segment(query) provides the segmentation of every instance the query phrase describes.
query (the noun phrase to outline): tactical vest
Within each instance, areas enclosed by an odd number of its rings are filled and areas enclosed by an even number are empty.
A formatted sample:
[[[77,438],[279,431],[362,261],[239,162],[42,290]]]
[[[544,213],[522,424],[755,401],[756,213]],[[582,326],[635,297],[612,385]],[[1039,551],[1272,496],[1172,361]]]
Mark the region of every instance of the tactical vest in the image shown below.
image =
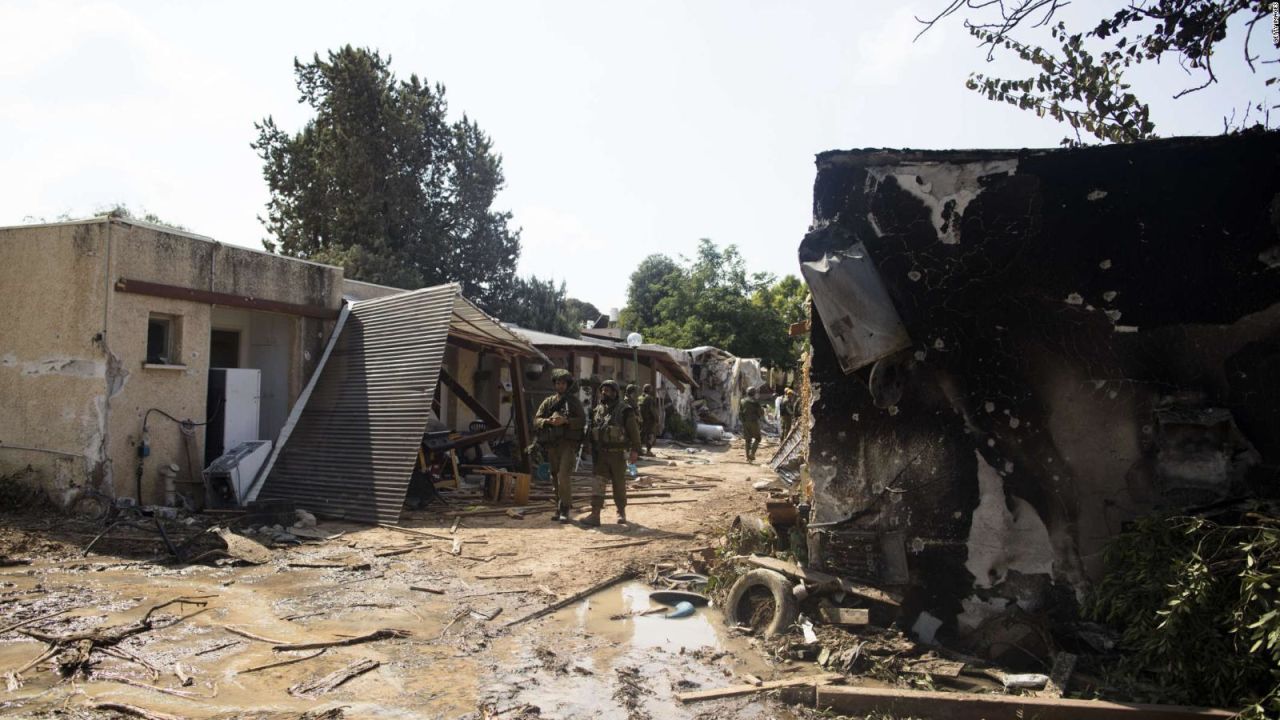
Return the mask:
[[[625,425],[626,411],[635,412],[624,399],[617,402],[607,414],[601,413],[598,407],[592,422],[592,438],[597,447],[608,450],[624,449],[629,447],[630,443],[627,437]]]

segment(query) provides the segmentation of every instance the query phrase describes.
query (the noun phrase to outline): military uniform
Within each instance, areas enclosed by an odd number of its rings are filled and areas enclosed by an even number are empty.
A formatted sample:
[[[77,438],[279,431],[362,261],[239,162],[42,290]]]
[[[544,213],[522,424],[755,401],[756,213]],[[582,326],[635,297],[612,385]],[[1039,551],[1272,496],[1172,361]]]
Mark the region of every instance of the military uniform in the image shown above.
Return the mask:
[[[582,520],[585,525],[598,525],[605,498],[605,481],[611,482],[619,523],[625,523],[626,489],[628,452],[639,453],[641,441],[640,432],[635,409],[621,396],[611,402],[605,399],[602,392],[599,404],[595,408],[590,427],[594,470],[591,517]],[[611,385],[616,392],[618,386],[612,381],[604,381],[602,389]]]
[[[756,451],[761,439],[760,422],[764,414],[763,406],[756,398],[754,390],[740,403],[739,411],[745,442],[746,457],[748,461],[754,461]]]
[[[534,415],[534,423],[539,443],[544,449],[550,464],[558,502],[558,511],[555,519],[567,521],[572,494],[572,475],[584,433],[587,417],[571,374],[564,369],[556,369],[553,373],[553,381],[564,380],[568,382],[568,389],[562,394],[558,393],[547,398],[541,403]],[[551,425],[553,417],[564,417],[568,423],[561,425]]]
[[[638,400],[642,442],[646,454],[652,455],[652,447],[656,438],[657,429],[660,423],[660,408],[651,385],[645,385],[643,391]]]
[[[785,439],[789,433],[797,410],[797,402],[793,391],[788,387],[779,409],[781,432],[781,438]]]

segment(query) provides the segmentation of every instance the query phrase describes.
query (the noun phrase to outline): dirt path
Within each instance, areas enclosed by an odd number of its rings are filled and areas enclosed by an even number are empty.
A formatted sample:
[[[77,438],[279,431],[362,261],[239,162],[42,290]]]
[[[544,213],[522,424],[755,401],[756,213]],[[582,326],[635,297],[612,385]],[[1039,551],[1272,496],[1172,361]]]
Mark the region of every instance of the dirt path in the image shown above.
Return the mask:
[[[111,717],[91,710],[93,703],[120,702],[188,718],[253,717],[252,712],[298,714],[344,706],[347,717],[597,717],[601,718],[786,717],[786,711],[767,701],[745,699],[684,707],[672,698],[676,691],[734,684],[745,671],[769,679],[791,669],[772,665],[745,638],[728,636],[715,609],[678,621],[657,618],[609,619],[648,606],[646,586],[623,583],[552,615],[508,628],[506,624],[630,568],[646,571],[658,562],[683,562],[693,549],[712,546],[738,512],[760,512],[763,500],[751,482],[774,476],[765,466],[745,464],[738,443],[731,448],[708,446],[693,454],[675,446],[658,448],[659,459],[643,461],[634,492],[667,494],[632,500],[629,525],[615,525],[611,506],[599,530],[550,522],[550,511],[531,512],[528,517],[466,516],[453,531],[453,518],[439,513],[406,513],[400,525],[437,535],[440,539],[363,526],[323,523],[319,528],[339,538],[273,551],[271,562],[256,566],[163,566],[100,555],[78,560],[55,528],[38,537],[24,536],[30,547],[9,555],[32,558],[33,565],[0,569],[0,627],[61,609],[68,612],[32,626],[54,634],[137,620],[147,608],[178,596],[208,596],[209,610],[172,626],[136,635],[121,643],[121,658],[105,657],[94,674],[127,678],[147,688],[111,680],[63,680],[50,670],[28,670],[0,696],[0,715],[48,718],[67,709],[82,717]],[[408,630],[405,638],[301,652],[274,652],[271,641],[302,643],[348,638],[381,629]],[[0,637],[0,674],[20,667],[39,655],[44,645],[12,631]],[[369,659],[378,665],[325,694],[305,695],[288,689]],[[257,670],[262,666],[299,657],[300,662]],[[174,666],[195,680],[183,687]],[[188,695],[164,694],[156,686]],[[16,539],[10,528],[0,540]]]

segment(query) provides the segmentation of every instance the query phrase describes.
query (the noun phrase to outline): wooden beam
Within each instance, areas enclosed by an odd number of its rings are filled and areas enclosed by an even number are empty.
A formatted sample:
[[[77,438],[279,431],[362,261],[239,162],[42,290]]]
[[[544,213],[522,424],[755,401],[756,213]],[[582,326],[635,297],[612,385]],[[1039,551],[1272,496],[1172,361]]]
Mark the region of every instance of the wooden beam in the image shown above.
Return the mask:
[[[810,320],[805,320],[789,325],[789,336],[793,337],[802,336],[810,332]]]
[[[531,473],[533,469],[525,452],[531,441],[528,412],[526,408],[522,363],[520,357],[511,357],[510,362],[513,390],[513,413],[515,413],[518,447],[516,451],[519,466],[524,472]]]
[[[826,623],[838,625],[869,625],[869,610],[864,608],[851,608],[821,607],[818,612],[821,620]]]
[[[119,278],[115,285],[115,291],[120,292],[182,300],[205,304],[218,305],[309,317],[327,320],[332,320],[338,318],[339,310],[313,305],[302,305],[219,292],[208,291],[131,279]]]
[[[440,379],[454,394],[459,400],[476,414],[478,418],[484,421],[490,429],[499,429],[503,427],[500,419],[480,403],[442,366],[440,370]]]
[[[776,689],[809,685],[820,685],[845,680],[845,675],[837,673],[824,673],[820,674],[788,679],[764,682],[759,685],[750,684],[731,686],[723,688],[679,693],[675,695],[676,699],[684,703],[718,699],[758,693]]]
[[[831,710],[842,715],[935,718],[954,720],[1020,720],[1025,717],[1040,720],[1200,720],[1235,717],[1236,713],[1230,711],[1197,707],[1110,702],[1094,700],[1080,700],[942,692],[930,692],[881,688],[819,686],[817,690],[817,706],[819,710]]]

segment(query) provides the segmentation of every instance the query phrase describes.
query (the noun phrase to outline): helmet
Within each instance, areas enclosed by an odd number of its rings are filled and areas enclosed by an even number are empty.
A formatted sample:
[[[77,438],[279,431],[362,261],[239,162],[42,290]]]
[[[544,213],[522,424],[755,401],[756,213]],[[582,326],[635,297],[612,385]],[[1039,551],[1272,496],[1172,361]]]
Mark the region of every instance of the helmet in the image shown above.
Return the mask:
[[[619,393],[619,387],[616,381],[610,379],[603,381],[600,385],[600,389],[608,388],[612,388],[615,393]]]
[[[576,382],[572,374],[566,369],[557,368],[552,371],[552,378],[553,384],[557,381],[564,380],[568,385],[567,391],[571,392],[576,389]]]
[[[625,395],[630,396],[635,395],[638,391],[636,384],[628,384],[626,388]]]
[[[795,393],[793,389],[789,387],[785,389],[785,394],[788,395],[794,395]]]
[[[757,393],[757,389],[753,386],[747,389],[747,395],[752,398],[756,397]]]
[[[653,389],[651,384],[645,384],[643,387],[643,392],[647,394],[653,393]]]

